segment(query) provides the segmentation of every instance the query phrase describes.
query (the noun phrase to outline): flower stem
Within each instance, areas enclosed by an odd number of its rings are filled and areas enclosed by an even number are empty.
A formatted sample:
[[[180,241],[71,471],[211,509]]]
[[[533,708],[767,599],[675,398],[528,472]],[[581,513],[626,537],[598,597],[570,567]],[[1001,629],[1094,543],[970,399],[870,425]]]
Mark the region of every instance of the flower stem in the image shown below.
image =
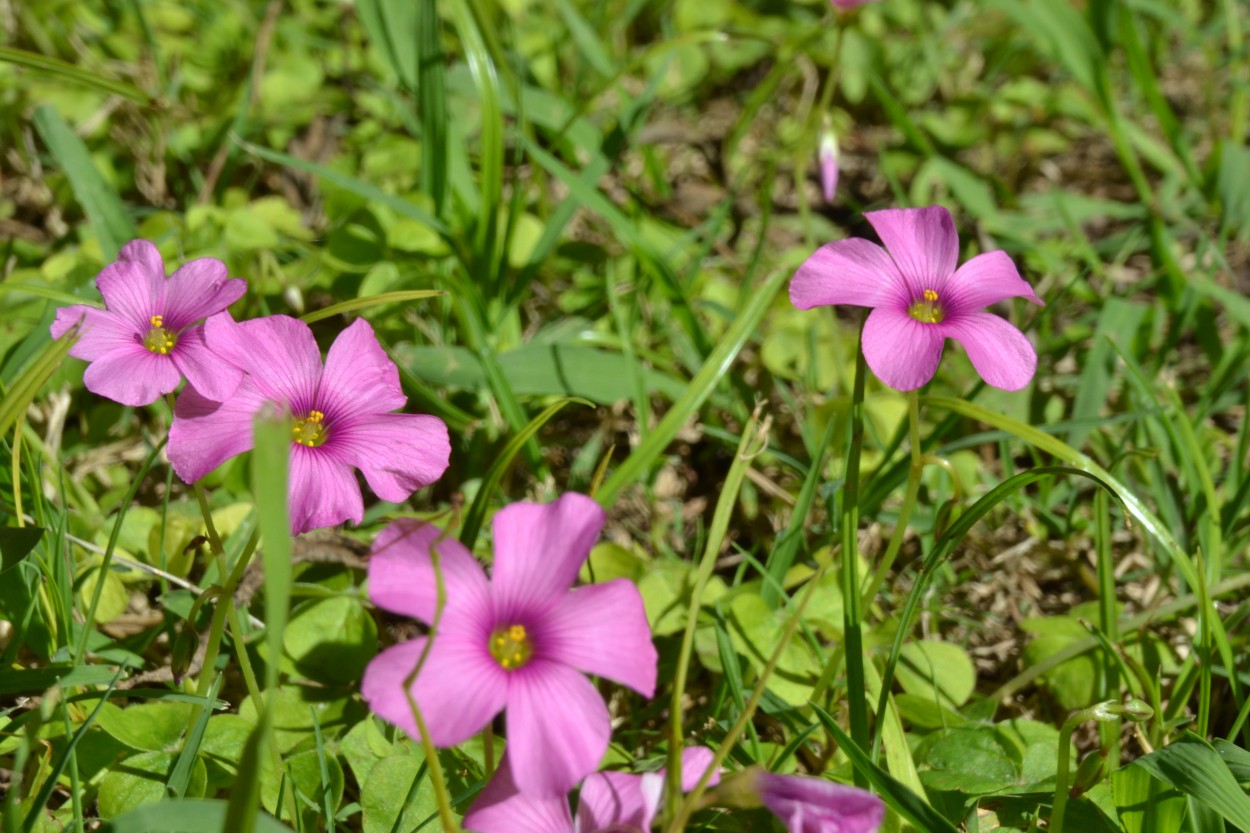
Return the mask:
[[[459,827],[452,809],[437,750],[430,739],[422,713],[412,693],[412,686],[419,675],[433,645],[446,601],[446,591],[444,578],[441,568],[441,562],[436,542],[430,546],[431,565],[435,574],[436,592],[436,607],[423,650],[416,665],[403,682],[404,693],[418,731],[429,774],[434,791],[440,820],[444,833],[458,833]]]
[[[1121,716],[1135,722],[1143,722],[1153,716],[1153,710],[1145,703],[1135,698],[1123,703],[1113,700],[1099,703],[1073,714],[1065,721],[1060,730],[1055,795],[1048,829],[1049,833],[1062,833],[1065,813],[1070,791],[1069,782],[1071,736],[1076,727],[1089,720],[1095,720],[1101,723],[1118,722]]]
[[[841,560],[846,679],[846,688],[851,736],[861,748],[868,748],[868,721],[862,633],[861,625],[862,619],[858,570],[859,498],[859,470],[864,431],[864,393],[866,374],[866,362],[863,352],[863,327],[861,323],[854,381],[851,412],[851,434],[844,477],[841,512],[842,551]],[[857,769],[854,775],[856,785],[864,789],[868,786],[867,778]]]
[[[919,401],[918,390],[908,392],[909,440],[911,461],[902,504],[900,508],[897,522],[892,533],[884,555],[879,563],[872,579],[862,596],[862,604],[866,606],[875,598],[891,569],[903,542],[917,497],[925,461],[921,448],[919,421]]]

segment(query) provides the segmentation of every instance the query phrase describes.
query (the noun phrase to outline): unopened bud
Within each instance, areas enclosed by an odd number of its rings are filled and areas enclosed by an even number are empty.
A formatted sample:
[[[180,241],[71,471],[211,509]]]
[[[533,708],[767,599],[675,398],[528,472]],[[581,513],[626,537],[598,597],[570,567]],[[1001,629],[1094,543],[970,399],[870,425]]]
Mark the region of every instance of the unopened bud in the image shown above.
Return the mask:
[[[822,194],[826,204],[833,204],[839,176],[839,151],[836,136],[827,120],[820,134],[818,157]]]

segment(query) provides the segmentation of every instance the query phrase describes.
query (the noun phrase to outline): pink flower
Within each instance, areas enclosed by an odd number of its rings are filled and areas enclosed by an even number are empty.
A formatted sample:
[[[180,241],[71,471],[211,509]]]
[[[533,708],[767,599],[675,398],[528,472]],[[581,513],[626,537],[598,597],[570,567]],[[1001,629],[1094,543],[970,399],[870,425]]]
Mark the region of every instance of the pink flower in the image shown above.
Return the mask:
[[[363,500],[352,468],[360,469],[373,492],[386,501],[399,502],[440,477],[449,463],[450,447],[446,425],[434,416],[389,413],[406,405],[396,367],[379,344],[368,322],[359,318],[336,337],[324,364],[309,325],[288,316],[273,316],[236,323],[227,315],[211,317],[206,325],[207,339],[213,350],[247,372],[234,394],[217,403],[191,387],[179,394],[169,435],[168,456],[178,476],[190,484],[229,459],[253,447],[252,417],[273,403],[293,416],[288,500],[292,534],[363,518]]]
[[[500,510],[494,518],[494,563],[491,581],[467,549],[435,528],[410,519],[393,522],[376,539],[368,569],[370,599],[381,608],[432,624],[435,614],[436,586],[430,551],[438,551],[447,600],[426,660],[410,690],[434,744],[453,747],[482,730],[501,710],[507,708],[507,754],[517,789],[529,795],[560,796],[597,767],[610,742],[609,714],[598,690],[583,674],[606,677],[651,698],[656,684],[657,658],[638,588],[625,578],[570,590],[604,522],[604,511],[586,495],[566,494],[552,504],[517,503]],[[372,660],[362,680],[362,694],[375,712],[416,738],[417,727],[403,687],[426,647],[426,636],[388,648]]]
[[[883,819],[885,807],[878,797],[864,790],[813,777],[779,775],[760,770],[754,777],[754,786],[762,803],[783,821],[789,833],[876,833]]]
[[[506,754],[496,774],[483,790],[464,820],[464,829],[478,833],[625,833],[650,831],[662,798],[666,770],[639,775],[617,772],[599,772],[588,776],[582,784],[576,818],[571,814],[568,800],[565,795],[537,796],[521,792],[516,785],[509,760]],[[713,760],[713,752],[703,746],[682,750],[682,789],[692,790]],[[715,784],[720,778],[714,774],[710,783]]]
[[[163,259],[153,243],[139,238],[122,247],[117,261],[109,265],[96,278],[107,309],[78,304],[58,310],[50,331],[53,338],[60,339],[73,325],[82,322],[81,335],[68,354],[91,362],[84,374],[84,385],[94,393],[129,406],[147,405],[178,387],[182,377],[209,398],[223,399],[234,393],[243,373],[214,355],[206,345],[201,320],[222,311],[246,292],[246,280],[228,278],[224,263],[208,257],[188,262],[166,280]]]
[[[868,365],[888,386],[903,391],[917,389],[932,379],[942,355],[945,338],[954,338],[964,346],[976,370],[988,384],[1008,390],[1025,388],[1035,373],[1037,358],[1033,347],[1022,333],[1002,317],[980,311],[983,307],[1015,296],[1043,305],[1006,254],[998,250],[980,254],[957,269],[958,239],[951,216],[944,207],[936,207],[883,210],[864,214],[885,244],[885,249],[863,239],[839,240],[819,248],[799,269],[790,286],[791,301],[800,309],[837,304],[872,307],[863,330],[863,352]]]

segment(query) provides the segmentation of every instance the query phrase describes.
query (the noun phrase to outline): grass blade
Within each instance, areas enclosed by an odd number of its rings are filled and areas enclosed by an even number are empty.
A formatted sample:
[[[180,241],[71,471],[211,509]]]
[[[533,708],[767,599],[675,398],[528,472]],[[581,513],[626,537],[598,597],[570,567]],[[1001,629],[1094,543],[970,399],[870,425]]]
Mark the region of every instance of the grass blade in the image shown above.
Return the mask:
[[[311,323],[329,318],[336,315],[360,310],[389,303],[396,303],[419,300],[447,295],[447,292],[439,290],[405,290],[377,294],[365,297],[352,299],[328,306],[301,316],[301,320],[307,323]]]
[[[142,105],[150,105],[152,100],[147,94],[133,85],[100,76],[97,72],[83,69],[53,57],[23,50],[0,46],[0,61],[9,63],[46,74],[71,83],[87,87],[109,95],[117,95]]]

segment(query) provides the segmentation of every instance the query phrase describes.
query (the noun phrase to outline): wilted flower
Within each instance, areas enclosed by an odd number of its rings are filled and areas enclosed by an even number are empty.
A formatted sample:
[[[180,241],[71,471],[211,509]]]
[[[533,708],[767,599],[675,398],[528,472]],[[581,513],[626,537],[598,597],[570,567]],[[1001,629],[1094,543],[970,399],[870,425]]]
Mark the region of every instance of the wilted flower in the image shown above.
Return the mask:
[[[567,494],[551,504],[516,503],[499,511],[493,520],[495,557],[490,581],[468,550],[433,527],[410,519],[393,522],[377,537],[369,565],[369,595],[379,607],[433,624],[436,613],[436,581],[431,552],[438,556],[447,599],[424,663],[409,690],[421,712],[432,743],[452,747],[480,731],[506,707],[507,753],[516,787],[526,794],[561,797],[576,783],[596,769],[609,744],[609,713],[595,686],[583,675],[590,674],[616,681],[650,698],[656,686],[657,658],[638,587],[624,578],[570,590],[604,523],[603,509],[585,495]],[[370,662],[362,682],[362,694],[375,712],[415,737],[419,732],[403,686],[426,649],[427,636],[389,647]]]
[[[665,780],[665,770],[640,775],[618,772],[598,772],[587,777],[581,787],[576,818],[572,815],[566,795],[536,796],[522,792],[517,788],[509,760],[506,754],[498,771],[484,789],[464,819],[464,829],[481,833],[624,833],[628,831],[650,831],[660,806]],[[713,760],[713,753],[703,746],[682,750],[682,790],[693,789]],[[709,783],[714,784],[720,779],[714,774]]]
[[[885,807],[878,797],[864,790],[813,777],[779,775],[761,770],[754,774],[754,784],[760,802],[782,820],[790,833],[876,833],[883,819]]]
[[[122,247],[117,260],[103,269],[97,278],[97,285],[107,308],[77,305],[59,309],[50,330],[53,338],[59,338],[81,321],[81,335],[68,354],[91,362],[84,374],[84,385],[94,393],[129,406],[147,405],[177,388],[183,377],[207,398],[220,400],[232,395],[243,373],[218,357],[206,345],[201,320],[221,312],[246,292],[246,280],[228,279],[226,266],[217,259],[203,258],[188,262],[166,279],[162,257],[153,243],[139,238]]]
[[[800,310],[822,305],[847,304],[872,308],[863,329],[863,352],[870,369],[889,386],[902,391],[917,389],[934,377],[947,337],[963,344],[976,370],[989,385],[1009,390],[1020,390],[1033,378],[1038,358],[1028,339],[1003,317],[980,311],[986,306],[1012,297],[1022,297],[1041,306],[1042,302],[1020,275],[1011,259],[1000,249],[978,255],[957,269],[958,239],[951,216],[945,208],[938,206],[914,209],[892,209],[865,213],[886,247],[861,239],[839,240],[821,247],[799,268],[790,286],[790,299]]]
[[[253,448],[253,416],[274,403],[292,416],[288,504],[293,535],[350,520],[361,523],[364,502],[353,469],[360,468],[371,489],[382,499],[398,503],[442,475],[448,464],[451,449],[445,423],[433,416],[390,413],[406,405],[396,367],[379,344],[368,322],[360,318],[340,333],[328,352],[323,368],[320,351],[307,323],[285,316],[273,316],[236,323],[226,315],[213,317],[206,325],[208,342],[216,352],[247,372],[234,394],[216,403],[192,387],[178,395],[167,451],[176,473],[187,483],[196,481],[228,459]]]

